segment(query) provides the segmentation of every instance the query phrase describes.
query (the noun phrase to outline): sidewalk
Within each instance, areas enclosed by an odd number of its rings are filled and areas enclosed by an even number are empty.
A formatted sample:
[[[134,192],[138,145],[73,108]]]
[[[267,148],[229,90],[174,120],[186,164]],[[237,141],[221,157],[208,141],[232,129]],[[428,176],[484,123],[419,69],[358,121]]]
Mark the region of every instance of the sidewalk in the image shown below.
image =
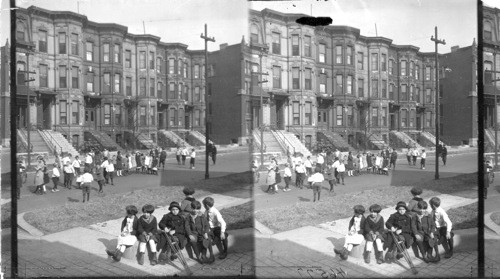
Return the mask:
[[[18,222],[20,227],[18,239],[19,265],[20,276],[37,277],[49,276],[53,277],[70,276],[144,276],[186,275],[184,269],[178,260],[164,265],[151,266],[147,258],[144,266],[140,266],[135,259],[122,258],[121,262],[115,262],[105,254],[105,249],[114,249],[116,245],[116,239],[120,229],[122,218],[96,224],[86,227],[79,227],[52,234],[45,235],[29,225],[19,215]],[[229,250],[228,257],[223,260],[216,259],[215,263],[210,265],[202,265],[188,258],[184,251],[185,256],[194,276],[253,276],[253,238],[254,232],[253,228],[229,231]],[[211,196],[215,199],[217,208],[220,209],[245,203],[251,199],[243,199],[223,195],[215,194]],[[156,208],[153,214],[158,220],[168,211],[168,207]],[[7,267],[6,274],[10,274],[10,260],[3,253],[3,267]],[[214,245],[214,251],[217,257],[217,249]],[[198,197],[199,201],[205,197]]]

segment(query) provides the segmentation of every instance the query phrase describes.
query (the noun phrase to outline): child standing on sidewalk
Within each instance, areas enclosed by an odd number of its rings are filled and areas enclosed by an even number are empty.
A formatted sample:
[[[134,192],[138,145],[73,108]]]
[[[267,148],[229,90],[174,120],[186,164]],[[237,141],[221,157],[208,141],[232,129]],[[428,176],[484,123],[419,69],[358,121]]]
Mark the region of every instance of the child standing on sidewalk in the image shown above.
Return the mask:
[[[303,187],[303,181],[305,180],[306,174],[306,169],[303,162],[301,161],[297,161],[296,172],[296,186],[300,188],[301,190]]]
[[[432,210],[432,215],[435,221],[439,241],[442,245],[445,251],[445,258],[451,258],[453,255],[453,251],[454,239],[453,241],[454,234],[452,231],[452,223],[447,214],[445,210],[440,206],[441,202],[438,197],[432,197],[429,202],[431,206]],[[440,253],[436,252],[437,259],[439,259],[439,254]]]
[[[99,186],[99,193],[103,193],[103,187],[105,183],[104,172],[104,171],[103,167],[99,164],[97,164],[96,169],[96,179]]]
[[[313,190],[313,202],[317,201],[316,200],[316,196],[317,196],[317,200],[320,201],[320,197],[322,186],[322,182],[324,181],[324,177],[322,173],[321,172],[321,168],[318,164],[315,169],[315,173],[309,177],[308,181],[311,185],[311,187]]]
[[[126,215],[122,222],[121,227],[121,232],[118,237],[118,241],[117,246],[114,252],[106,249],[106,253],[110,256],[116,261],[120,261],[123,254],[126,248],[134,245],[137,240],[138,228],[138,219],[136,215],[138,212],[137,208],[133,205],[126,206]]]
[[[209,224],[210,228],[210,235],[218,249],[220,254],[218,259],[224,259],[227,257],[228,247],[228,241],[227,239],[228,235],[226,231],[226,223],[223,218],[219,211],[214,207],[214,199],[210,197],[207,197],[202,201],[206,211],[204,217],[208,219]],[[214,262],[214,255],[211,253],[209,262]]]
[[[421,158],[421,169],[425,169],[426,157],[426,153],[425,149],[422,149],[422,152],[420,156]]]
[[[362,243],[364,239],[364,232],[365,224],[366,220],[364,216],[365,208],[361,205],[357,205],[353,207],[354,215],[351,219],[349,223],[349,229],[348,233],[345,237],[345,241],[343,249],[334,249],[334,253],[339,254],[342,260],[347,260],[349,252],[351,251],[354,245],[358,245]]]
[[[341,158],[338,162],[339,162],[338,167],[336,169],[338,174],[337,179],[337,183],[340,183],[340,179],[342,181],[342,185],[345,185],[344,181],[344,177],[346,169],[344,162]]]
[[[155,254],[154,258],[151,262],[151,265],[156,265],[158,262],[158,254],[156,248],[156,243],[158,242],[157,235],[157,228],[158,226],[156,217],[151,214],[154,212],[154,206],[149,204],[142,207],[143,215],[139,218],[138,225],[138,238],[140,243],[139,246],[139,256],[138,261],[139,265],[144,265],[144,254],[146,251],[146,245],[149,244],[150,246],[151,252]]]
[[[292,190],[289,187],[290,181],[291,183],[292,174],[289,163],[286,163],[285,165],[284,174],[283,176],[285,184],[285,188],[283,190],[284,192]]]
[[[326,179],[328,180],[330,187],[330,188],[329,192],[335,194],[334,190],[334,186],[336,186],[335,168],[333,167],[333,163],[331,164],[327,164],[326,173]]]
[[[190,167],[191,169],[195,169],[195,163],[196,153],[194,148],[192,148],[190,155]]]
[[[385,240],[384,233],[384,218],[379,214],[382,210],[381,206],[377,204],[374,204],[369,207],[370,215],[366,219],[364,231],[365,235],[364,236],[366,241],[365,252],[364,258],[366,263],[370,263],[370,254],[373,249],[374,243],[375,241],[376,247],[375,256],[378,264],[383,264],[383,252],[384,250],[382,242],[386,241]]]
[[[56,163],[53,164],[52,175],[52,180],[54,185],[52,190],[50,191],[55,192],[60,191],[57,189],[58,183],[59,185],[60,172],[58,168],[58,164]]]
[[[91,172],[90,168],[85,168],[84,170],[84,174],[81,176],[82,178],[81,186],[82,190],[83,198],[83,202],[85,202],[85,196],[88,203],[89,201],[89,200],[91,184],[92,183],[94,179],[91,173],[89,172]]]

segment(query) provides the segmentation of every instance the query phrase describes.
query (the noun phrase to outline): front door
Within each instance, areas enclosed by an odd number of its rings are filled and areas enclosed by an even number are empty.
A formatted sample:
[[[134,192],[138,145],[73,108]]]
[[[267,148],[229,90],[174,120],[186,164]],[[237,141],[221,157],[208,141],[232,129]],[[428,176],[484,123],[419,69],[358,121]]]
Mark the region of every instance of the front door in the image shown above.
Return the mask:
[[[42,99],[42,125],[43,129],[51,129],[51,112],[50,107],[51,109],[51,99]]]
[[[419,115],[416,119],[416,128],[417,130],[421,130],[421,118]]]
[[[327,130],[328,125],[328,110],[326,109],[318,109],[318,128]]]
[[[391,114],[390,115],[390,129],[392,130],[396,130],[396,118],[394,113],[393,113]]]
[[[280,100],[276,102],[276,117],[277,117],[276,121],[277,129],[282,130],[286,129],[285,128],[284,113],[283,104],[284,106],[284,100]]]
[[[158,129],[164,129],[164,125],[163,112],[158,112]]]
[[[85,111],[85,125],[88,127],[92,129],[96,129],[96,110],[93,108],[86,108]]]
[[[78,149],[79,145],[79,136],[78,134],[74,134],[72,137],[72,144],[74,148],[78,150],[79,148]]]
[[[190,113],[186,113],[185,116],[185,122],[184,120],[185,125],[185,129],[189,129],[188,130],[192,127],[189,126],[191,125],[190,120]]]

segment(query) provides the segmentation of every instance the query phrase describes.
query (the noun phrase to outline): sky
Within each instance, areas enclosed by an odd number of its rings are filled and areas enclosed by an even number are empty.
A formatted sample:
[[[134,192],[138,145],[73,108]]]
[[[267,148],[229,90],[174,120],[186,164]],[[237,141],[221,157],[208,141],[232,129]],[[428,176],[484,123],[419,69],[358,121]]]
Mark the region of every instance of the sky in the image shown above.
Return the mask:
[[[332,25],[345,25],[360,29],[360,34],[366,36],[380,36],[392,39],[394,44],[403,45],[413,45],[419,47],[421,52],[434,52],[434,43],[430,39],[434,32],[435,26],[438,26],[438,38],[446,40],[446,45],[439,45],[439,53],[449,52],[451,47],[457,45],[461,47],[469,46],[477,36],[477,0],[343,0],[317,1],[305,0],[300,1],[251,2],[250,7],[255,10],[260,10],[267,8],[286,13],[303,13],[309,15],[316,16],[326,16],[331,17],[333,21]]]
[[[208,37],[215,37],[215,43],[209,42],[207,47],[210,51],[219,49],[219,45],[225,43],[231,45],[241,42],[242,36],[247,34],[247,15],[248,3],[244,0],[120,0],[17,0],[17,6],[25,8],[33,5],[46,9],[56,11],[74,11],[87,16],[89,20],[100,23],[117,23],[128,27],[128,32],[134,34],[144,34],[144,27],[147,34],[159,36],[163,42],[179,42],[187,45],[190,50],[204,49],[204,40],[199,37],[204,31],[204,23],[208,24]],[[2,11],[2,32],[0,42],[5,43],[4,32],[9,32],[4,30],[4,11]],[[2,4],[8,5],[8,0],[2,0]]]

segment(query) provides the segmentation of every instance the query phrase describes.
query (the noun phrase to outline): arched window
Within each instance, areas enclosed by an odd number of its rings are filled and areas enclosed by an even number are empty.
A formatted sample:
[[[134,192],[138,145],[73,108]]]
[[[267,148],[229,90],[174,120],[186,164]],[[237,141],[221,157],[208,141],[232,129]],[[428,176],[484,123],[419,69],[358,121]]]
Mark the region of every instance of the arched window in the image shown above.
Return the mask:
[[[492,26],[490,22],[486,21],[484,23],[484,30],[483,37],[484,35],[484,40],[492,40]]]
[[[253,24],[251,26],[251,36],[250,41],[253,43],[259,43],[259,31],[257,25]]]

